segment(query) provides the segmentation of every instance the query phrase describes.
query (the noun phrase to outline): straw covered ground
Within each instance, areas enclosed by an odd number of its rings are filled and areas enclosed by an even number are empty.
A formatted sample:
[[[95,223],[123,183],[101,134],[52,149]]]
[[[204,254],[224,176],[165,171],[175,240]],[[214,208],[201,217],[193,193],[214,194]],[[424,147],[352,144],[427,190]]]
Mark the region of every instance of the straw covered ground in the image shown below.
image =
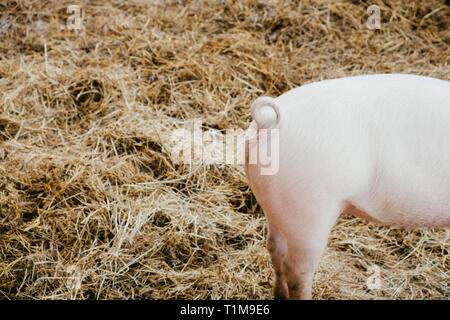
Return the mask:
[[[390,1],[150,0],[106,1],[0,0],[0,299],[270,299],[274,276],[265,246],[267,233],[265,217],[250,191],[242,165],[221,164],[188,166],[174,161],[169,151],[171,133],[189,120],[200,119],[204,130],[246,129],[250,122],[249,106],[255,98],[263,94],[276,96],[294,87],[317,80],[372,73],[413,73],[449,80],[450,8],[447,0]],[[314,299],[446,299],[450,292],[450,230],[386,228],[351,217],[341,217],[333,230],[314,282],[313,295]],[[66,9],[75,3],[80,4],[84,17],[81,30],[68,30],[74,14]],[[371,29],[365,24],[370,15],[366,9],[374,3],[381,11],[380,29]],[[379,267],[382,288],[369,290],[366,281],[376,270],[373,266]]]

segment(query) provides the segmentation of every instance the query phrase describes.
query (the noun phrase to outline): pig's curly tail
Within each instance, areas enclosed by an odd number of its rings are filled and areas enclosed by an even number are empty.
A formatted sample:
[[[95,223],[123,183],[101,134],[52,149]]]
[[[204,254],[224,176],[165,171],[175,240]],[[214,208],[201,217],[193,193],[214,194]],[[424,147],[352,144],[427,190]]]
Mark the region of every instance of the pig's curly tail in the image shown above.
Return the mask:
[[[256,122],[258,129],[264,129],[273,128],[279,125],[280,118],[280,114],[278,105],[276,103],[275,99],[267,96],[263,96],[254,101],[251,107],[251,114],[254,121]]]

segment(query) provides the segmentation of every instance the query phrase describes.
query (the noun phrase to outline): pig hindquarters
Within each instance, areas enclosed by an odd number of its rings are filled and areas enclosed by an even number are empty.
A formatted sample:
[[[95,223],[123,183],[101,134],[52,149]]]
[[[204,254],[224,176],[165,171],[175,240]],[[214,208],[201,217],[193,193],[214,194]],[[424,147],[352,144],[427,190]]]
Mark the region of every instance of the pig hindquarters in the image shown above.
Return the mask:
[[[246,144],[247,151],[245,168],[249,183],[268,220],[269,236],[267,246],[271,254],[276,276],[274,292],[276,298],[310,299],[313,275],[327,242],[330,231],[340,214],[345,211],[366,219],[389,225],[427,227],[450,227],[450,82],[420,76],[393,74],[360,76],[312,83],[292,90],[275,99],[267,97],[258,98],[251,106],[253,121],[248,133],[249,139]],[[278,161],[278,170],[271,174],[263,173],[264,166],[261,162],[249,163],[248,157],[259,148],[258,141],[267,136],[271,145],[278,143],[279,153],[270,155],[271,161]],[[278,139],[269,138],[272,130],[278,130]]]

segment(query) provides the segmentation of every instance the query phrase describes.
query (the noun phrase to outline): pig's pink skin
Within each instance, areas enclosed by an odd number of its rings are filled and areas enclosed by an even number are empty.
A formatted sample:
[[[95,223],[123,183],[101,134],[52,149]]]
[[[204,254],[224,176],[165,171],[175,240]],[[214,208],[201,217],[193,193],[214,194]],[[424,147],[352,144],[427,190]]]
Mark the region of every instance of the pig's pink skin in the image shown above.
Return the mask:
[[[327,242],[330,231],[339,215],[344,211],[369,220],[392,226],[427,227],[450,227],[450,82],[412,75],[390,74],[361,76],[312,83],[290,91],[275,99],[264,97],[276,105],[279,113],[267,109],[266,103],[259,98],[252,107],[253,121],[251,128],[279,128],[280,151],[278,172],[273,175],[261,175],[260,166],[246,163],[245,168],[250,185],[258,201],[264,209],[269,225],[268,247],[277,277],[275,285],[275,296],[279,298],[310,299],[313,275]],[[247,149],[257,148],[254,136],[247,144]]]

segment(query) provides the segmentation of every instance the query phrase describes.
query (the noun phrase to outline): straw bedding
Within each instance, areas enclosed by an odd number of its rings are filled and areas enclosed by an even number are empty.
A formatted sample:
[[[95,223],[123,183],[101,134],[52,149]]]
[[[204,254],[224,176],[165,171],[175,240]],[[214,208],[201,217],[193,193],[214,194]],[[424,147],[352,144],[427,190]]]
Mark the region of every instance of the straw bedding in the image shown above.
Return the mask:
[[[189,120],[200,119],[204,130],[246,129],[250,122],[249,105],[260,94],[276,96],[294,87],[318,80],[370,73],[412,73],[450,80],[449,53],[449,1],[348,1],[180,0],[78,1],[84,14],[81,30],[68,30],[66,21],[72,16],[66,10],[72,1],[0,0],[0,298],[8,299],[267,299],[272,297],[271,286],[274,276],[265,246],[267,234],[265,217],[249,189],[242,166],[217,163],[190,166],[175,162],[169,151],[171,134]],[[450,293],[449,230],[387,228],[352,217],[341,217],[334,229],[314,280],[313,295],[315,299],[445,299]],[[367,28],[367,6],[377,4],[381,11],[380,30]],[[381,289],[369,289],[366,282],[374,265],[380,267]]]

